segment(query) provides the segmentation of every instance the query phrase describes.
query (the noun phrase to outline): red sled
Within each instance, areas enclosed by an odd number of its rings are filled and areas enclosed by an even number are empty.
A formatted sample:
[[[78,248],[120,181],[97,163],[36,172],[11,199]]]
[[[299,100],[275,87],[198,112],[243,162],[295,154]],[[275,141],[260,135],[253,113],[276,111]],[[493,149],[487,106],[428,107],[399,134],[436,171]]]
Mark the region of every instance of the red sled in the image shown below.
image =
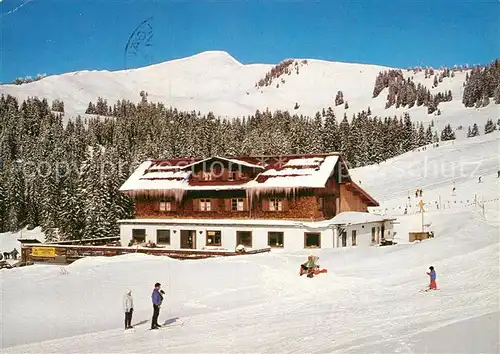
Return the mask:
[[[309,273],[309,274],[316,275],[317,275],[321,273],[327,273],[327,269],[316,269]],[[308,274],[308,270],[304,270],[301,266],[299,273],[300,277],[301,276],[304,274]]]
[[[315,275],[322,273],[327,273],[327,269],[322,269],[320,270],[316,270],[312,273]]]

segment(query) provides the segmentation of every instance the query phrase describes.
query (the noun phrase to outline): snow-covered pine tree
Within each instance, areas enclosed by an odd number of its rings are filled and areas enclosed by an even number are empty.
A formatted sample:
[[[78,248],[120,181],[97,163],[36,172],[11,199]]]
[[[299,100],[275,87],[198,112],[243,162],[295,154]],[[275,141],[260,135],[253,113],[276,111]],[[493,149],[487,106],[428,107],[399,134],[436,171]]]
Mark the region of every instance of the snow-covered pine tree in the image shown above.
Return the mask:
[[[441,133],[441,140],[444,141],[451,140],[455,140],[456,138],[455,134],[450,125],[451,124],[449,124],[445,126]]]
[[[340,147],[339,136],[339,129],[337,121],[333,111],[330,106],[326,112],[325,121],[322,134],[323,140],[324,152],[332,152],[339,151]]]
[[[321,116],[319,112],[317,112],[314,119],[312,123],[312,128],[309,132],[311,136],[311,145],[309,151],[312,153],[320,153],[324,152],[323,141],[322,135],[323,129],[322,120]]]
[[[339,143],[340,152],[341,152],[347,155],[348,151],[349,144],[350,126],[346,115],[344,115],[344,119],[340,122],[339,127],[339,137],[340,145]]]
[[[26,206],[25,186],[22,168],[23,160],[17,160],[7,168],[7,188],[8,192],[7,197],[7,206],[8,210],[7,223],[9,231],[15,232],[25,226],[26,218],[25,220]]]
[[[470,132],[470,136],[468,134],[468,138],[469,137],[475,137],[480,135],[478,125],[475,123],[474,123],[472,128]]]
[[[370,144],[367,150],[367,159],[366,163],[371,164],[378,163],[384,160],[383,155],[384,150],[383,141],[383,125],[381,121],[376,117],[374,119],[370,119],[368,123],[369,128],[367,132],[368,135],[366,141]]]
[[[500,85],[499,85],[495,88],[494,93],[494,103],[496,104],[500,104]]]
[[[425,139],[425,143],[427,144],[431,144],[433,140],[433,135],[431,126],[428,126],[427,131],[426,129]]]
[[[491,133],[497,129],[496,125],[495,125],[491,119],[488,119],[486,124],[485,127],[485,134],[487,134]]]
[[[420,123],[417,136],[417,147],[419,147],[427,144],[426,139],[426,135],[423,123]]]
[[[413,125],[411,121],[410,115],[406,112],[403,117],[403,127],[402,136],[401,138],[403,146],[402,145],[403,151],[404,152],[405,152],[413,150],[416,146],[416,139],[414,137],[415,132],[414,131]]]
[[[343,93],[342,91],[338,91],[335,98],[335,106],[338,106],[343,104],[344,102]]]
[[[2,232],[6,232],[7,230],[7,215],[8,211],[7,204],[7,195],[6,191],[3,186],[4,177],[2,176],[2,172],[0,168],[0,233]]]

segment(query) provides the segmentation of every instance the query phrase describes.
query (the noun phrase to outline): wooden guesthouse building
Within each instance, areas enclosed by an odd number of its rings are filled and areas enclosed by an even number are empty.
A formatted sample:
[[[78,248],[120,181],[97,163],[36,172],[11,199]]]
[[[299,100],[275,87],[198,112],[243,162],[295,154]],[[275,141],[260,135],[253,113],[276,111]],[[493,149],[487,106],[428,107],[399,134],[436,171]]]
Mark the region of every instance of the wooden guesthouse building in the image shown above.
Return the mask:
[[[223,157],[150,160],[143,162],[121,187],[120,191],[133,198],[135,205],[135,219],[119,220],[121,244],[126,246],[132,240],[136,242],[152,242],[164,247],[174,249],[221,249],[234,250],[239,244],[249,248],[279,247],[292,249],[337,247],[360,244],[357,239],[362,233],[345,234],[357,224],[346,221],[346,215],[356,215],[355,220],[364,220],[363,216],[368,215],[368,207],[378,206],[378,202],[351,179],[343,156],[337,153],[321,154],[251,157]],[[361,223],[367,231],[370,245],[376,243],[382,238],[390,236],[391,228],[390,220],[369,213],[368,221]]]

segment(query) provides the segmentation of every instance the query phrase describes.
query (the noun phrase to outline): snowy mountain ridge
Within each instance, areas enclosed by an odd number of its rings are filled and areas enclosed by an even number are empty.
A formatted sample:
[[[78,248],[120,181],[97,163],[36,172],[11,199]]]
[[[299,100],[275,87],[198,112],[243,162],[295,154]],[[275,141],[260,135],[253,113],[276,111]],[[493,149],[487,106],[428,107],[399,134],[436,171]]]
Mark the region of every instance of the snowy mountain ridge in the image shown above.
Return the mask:
[[[412,78],[416,84],[421,83],[433,93],[452,91],[453,98],[451,102],[442,102],[438,105],[443,115],[427,114],[427,107],[398,108],[392,107],[385,109],[388,88],[384,89],[376,98],[372,98],[375,80],[379,72],[392,69],[384,66],[336,62],[313,59],[291,59],[290,71],[272,79],[269,86],[260,87],[256,84],[277,66],[269,64],[242,64],[225,51],[207,51],[188,57],[164,62],[135,69],[112,71],[87,70],[49,76],[41,80],[21,85],[0,85],[0,94],[10,94],[22,100],[34,96],[51,100],[62,100],[65,104],[65,120],[84,113],[90,101],[95,102],[100,95],[111,105],[123,99],[139,102],[139,91],[147,91],[149,101],[159,102],[180,110],[212,112],[217,116],[232,118],[254,114],[256,110],[287,110],[292,113],[312,116],[316,113],[331,106],[340,120],[346,114],[350,120],[352,115],[369,107],[374,115],[385,116],[399,116],[406,112],[410,113],[412,120],[428,123],[432,120],[439,120],[442,125],[450,123],[455,127],[477,123],[481,126],[488,119],[497,119],[497,108],[495,103],[481,109],[467,108],[461,103],[466,71],[456,71],[453,77],[446,77],[433,89],[433,76],[425,78],[424,72],[402,70],[405,78]],[[342,91],[344,100],[348,102],[348,108],[343,104],[335,106],[335,97],[338,91]],[[433,70],[438,75],[441,70]]]

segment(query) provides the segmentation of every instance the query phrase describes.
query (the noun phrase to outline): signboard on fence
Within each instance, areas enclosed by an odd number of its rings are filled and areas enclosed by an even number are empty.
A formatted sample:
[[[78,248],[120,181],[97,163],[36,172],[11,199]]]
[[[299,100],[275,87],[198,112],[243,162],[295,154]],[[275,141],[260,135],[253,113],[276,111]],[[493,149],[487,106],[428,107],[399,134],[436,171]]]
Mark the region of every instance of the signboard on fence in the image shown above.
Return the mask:
[[[31,256],[38,257],[55,257],[56,255],[56,249],[53,247],[33,247],[32,250]]]

